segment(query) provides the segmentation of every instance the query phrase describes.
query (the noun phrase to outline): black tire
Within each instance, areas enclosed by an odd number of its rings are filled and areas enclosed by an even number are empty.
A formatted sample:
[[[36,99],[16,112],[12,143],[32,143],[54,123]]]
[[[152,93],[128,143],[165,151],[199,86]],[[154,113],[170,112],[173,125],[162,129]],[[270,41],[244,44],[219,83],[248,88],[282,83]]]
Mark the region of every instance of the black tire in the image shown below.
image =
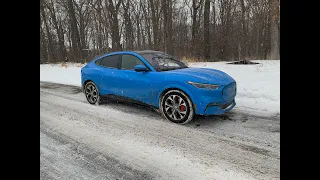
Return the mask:
[[[188,96],[183,92],[179,90],[169,90],[169,91],[165,93],[162,97],[160,101],[160,111],[163,116],[167,119],[175,123],[181,124],[185,124],[189,122],[193,119],[194,115],[194,111],[192,102]],[[179,99],[181,98],[182,100]]]
[[[100,101],[100,96],[99,91],[96,85],[91,81],[90,81],[86,83],[84,88],[84,92],[87,100],[90,104],[99,105]]]

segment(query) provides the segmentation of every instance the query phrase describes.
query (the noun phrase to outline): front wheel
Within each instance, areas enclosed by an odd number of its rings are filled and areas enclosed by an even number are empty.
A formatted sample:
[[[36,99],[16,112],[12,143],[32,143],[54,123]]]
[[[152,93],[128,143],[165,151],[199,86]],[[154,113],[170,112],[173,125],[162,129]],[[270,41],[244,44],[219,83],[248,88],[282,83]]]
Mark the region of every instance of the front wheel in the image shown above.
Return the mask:
[[[167,119],[175,123],[184,124],[188,123],[192,120],[194,116],[194,112],[190,98],[183,92],[179,90],[170,90],[164,94],[161,99],[160,104],[160,110],[162,115]]]
[[[85,89],[85,94],[87,101],[91,104],[95,104],[99,105],[100,99],[99,92],[97,86],[92,82],[88,82],[87,84],[86,82]]]

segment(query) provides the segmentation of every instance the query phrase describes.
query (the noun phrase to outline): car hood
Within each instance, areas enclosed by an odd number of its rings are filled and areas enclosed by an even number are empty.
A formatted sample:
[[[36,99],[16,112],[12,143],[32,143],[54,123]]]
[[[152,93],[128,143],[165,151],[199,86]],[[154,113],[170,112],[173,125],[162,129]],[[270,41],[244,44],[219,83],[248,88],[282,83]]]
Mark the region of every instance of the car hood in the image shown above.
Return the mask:
[[[190,78],[189,82],[190,81],[201,83],[218,84],[222,85],[226,85],[235,81],[232,77],[225,73],[219,70],[206,68],[183,68],[185,69],[180,69],[168,71],[165,71],[166,73],[178,75],[183,75],[187,77],[185,78]]]

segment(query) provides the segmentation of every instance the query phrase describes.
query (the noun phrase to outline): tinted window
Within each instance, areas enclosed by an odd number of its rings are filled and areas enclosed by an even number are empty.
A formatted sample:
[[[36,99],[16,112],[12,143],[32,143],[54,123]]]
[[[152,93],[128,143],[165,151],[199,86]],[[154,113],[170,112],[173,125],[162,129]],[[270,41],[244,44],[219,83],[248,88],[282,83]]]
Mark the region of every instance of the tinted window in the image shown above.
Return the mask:
[[[131,55],[122,55],[122,67],[120,68],[124,69],[133,70],[135,66],[140,64],[144,65],[144,64],[140,59],[135,56]]]
[[[110,56],[104,57],[101,61],[101,66],[113,68],[118,68],[119,55],[112,55]]]

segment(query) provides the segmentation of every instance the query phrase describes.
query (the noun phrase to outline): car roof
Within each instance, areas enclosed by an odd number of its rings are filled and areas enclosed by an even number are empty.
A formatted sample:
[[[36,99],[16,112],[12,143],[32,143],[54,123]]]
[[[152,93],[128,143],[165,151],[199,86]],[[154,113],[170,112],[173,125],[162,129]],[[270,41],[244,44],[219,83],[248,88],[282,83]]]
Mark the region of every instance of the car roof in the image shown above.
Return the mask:
[[[151,50],[141,50],[139,51],[132,51],[139,54],[166,54],[164,52]]]
[[[151,50],[147,50],[131,51],[127,50],[125,51],[118,51],[107,53],[94,59],[93,61],[95,61],[103,57],[111,55],[118,55],[125,54],[130,53],[128,54],[133,54],[133,53],[141,55],[146,54],[161,55],[169,55],[165,53],[164,52]]]
[[[121,54],[130,53],[145,54],[167,54],[161,51],[149,50],[139,50],[135,51],[125,50],[123,51],[116,51],[107,53],[101,56],[103,56],[111,54]]]

